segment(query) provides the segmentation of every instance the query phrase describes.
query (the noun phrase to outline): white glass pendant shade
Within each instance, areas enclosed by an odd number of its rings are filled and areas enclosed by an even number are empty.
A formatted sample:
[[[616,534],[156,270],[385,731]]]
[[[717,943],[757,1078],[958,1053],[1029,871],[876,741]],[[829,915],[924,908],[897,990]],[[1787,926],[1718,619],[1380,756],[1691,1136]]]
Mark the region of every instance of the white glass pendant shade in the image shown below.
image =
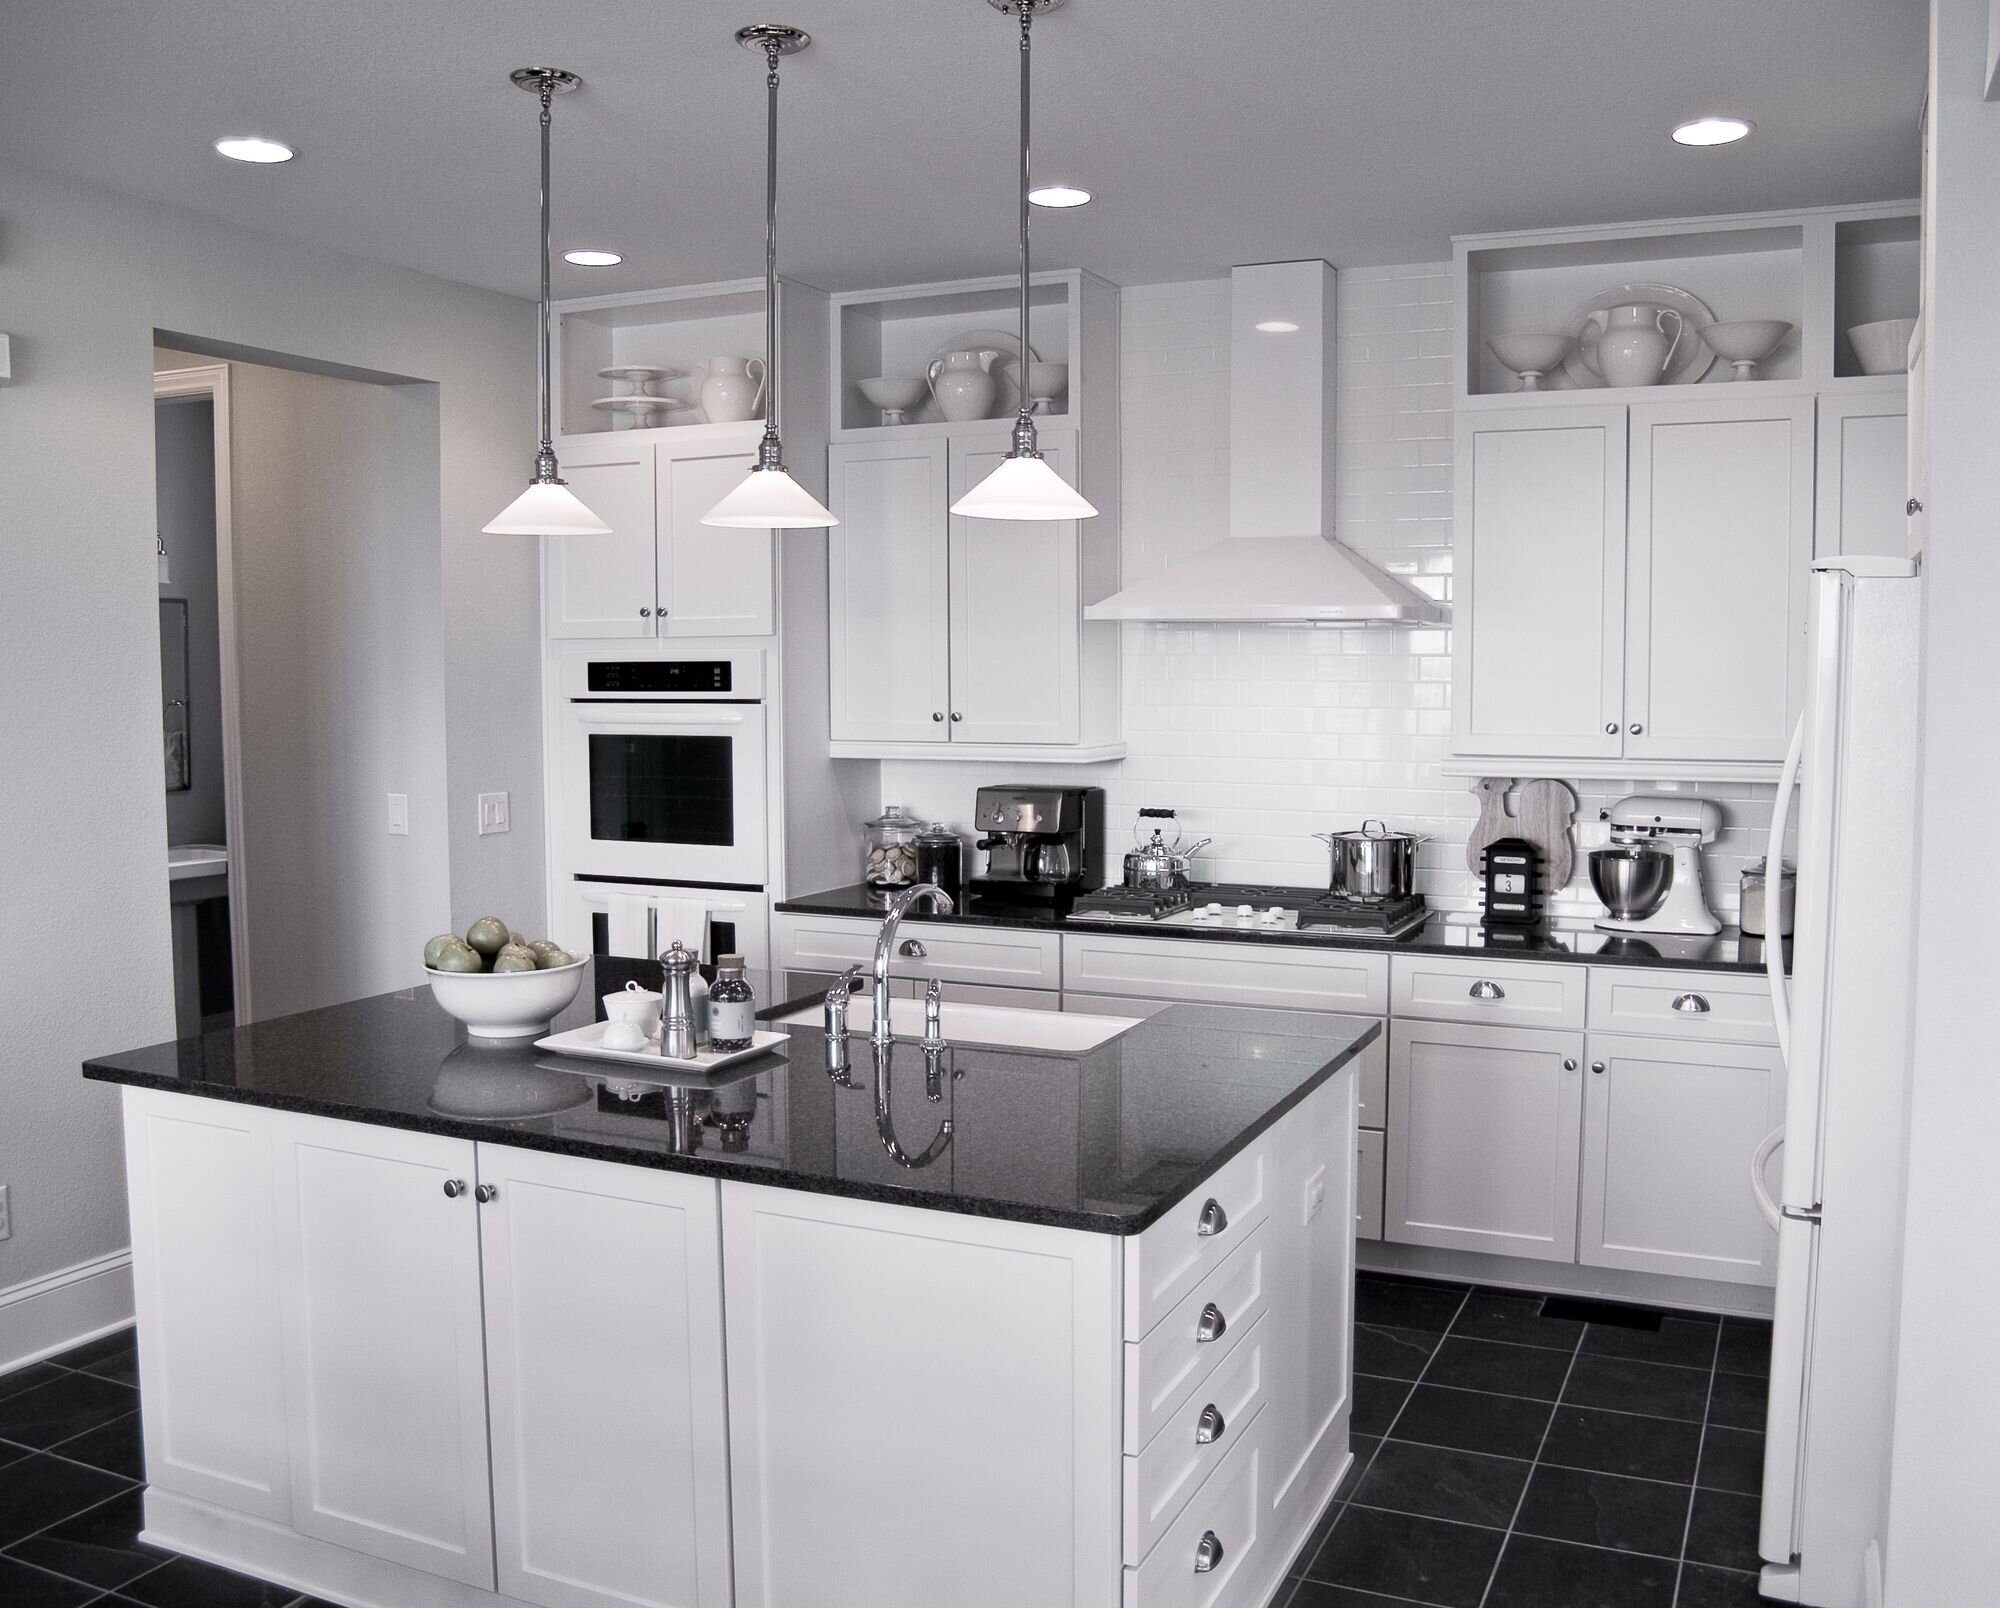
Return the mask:
[[[1008,456],[976,486],[951,506],[951,512],[962,516],[1018,520],[1068,520],[1094,517],[1098,510],[1066,481],[1041,457]]]
[[[827,528],[839,524],[838,518],[781,468],[755,467],[746,474],[742,481],[701,518],[702,525],[752,529],[779,528]]]
[[[503,535],[610,535],[612,530],[561,482],[534,482],[492,521],[482,528],[483,533]]]

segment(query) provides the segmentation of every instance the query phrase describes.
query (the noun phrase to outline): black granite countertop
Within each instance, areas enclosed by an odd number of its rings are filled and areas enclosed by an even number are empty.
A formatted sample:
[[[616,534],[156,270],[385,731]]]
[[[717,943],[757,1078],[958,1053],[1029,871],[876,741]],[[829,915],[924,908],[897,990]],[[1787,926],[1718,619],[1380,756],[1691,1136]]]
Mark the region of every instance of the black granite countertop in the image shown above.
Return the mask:
[[[1465,913],[1435,913],[1414,933],[1394,941],[1319,930],[1288,930],[1263,927],[1208,927],[1064,917],[1042,908],[974,904],[949,916],[912,911],[905,923],[941,922],[1063,933],[1085,933],[1207,942],[1258,943],[1297,947],[1379,950],[1394,953],[1461,954],[1692,970],[1763,972],[1766,962],[1765,941],[1729,926],[1713,937],[1661,933],[1623,934],[1565,921],[1529,930],[1487,929]],[[852,885],[781,902],[773,907],[780,912],[881,920],[863,885]],[[1788,970],[1790,940],[1783,940]]]
[[[422,987],[86,1061],[91,1079],[631,1164],[1123,1236],[1144,1229],[1356,1056],[1381,1030],[1371,1018],[1195,1005],[1172,1005],[1083,1054],[949,1045],[932,1102],[921,1043],[898,1042],[883,1073],[864,1034],[849,1036],[851,1070],[844,1081],[828,1073],[825,1037],[817,1021],[792,1027],[771,1020],[822,998],[826,977],[784,972],[752,977],[767,1025],[788,1033],[789,1047],[708,1076],[637,1070],[467,1036]],[[599,958],[554,1032],[599,1019],[599,996],[631,979],[657,984],[657,964]]]

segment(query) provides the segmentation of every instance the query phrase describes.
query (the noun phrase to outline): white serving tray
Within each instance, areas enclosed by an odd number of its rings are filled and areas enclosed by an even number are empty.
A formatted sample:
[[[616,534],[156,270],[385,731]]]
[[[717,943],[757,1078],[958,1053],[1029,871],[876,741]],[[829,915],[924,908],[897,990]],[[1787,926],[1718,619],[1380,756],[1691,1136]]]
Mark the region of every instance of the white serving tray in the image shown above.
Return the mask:
[[[597,1022],[535,1041],[537,1048],[572,1056],[656,1069],[667,1068],[708,1074],[756,1056],[782,1051],[789,1043],[789,1035],[781,1032],[754,1031],[749,1048],[727,1052],[704,1050],[687,1059],[665,1057],[660,1053],[658,1037],[649,1038],[646,1047],[634,1050],[610,1048],[601,1042],[608,1023]]]

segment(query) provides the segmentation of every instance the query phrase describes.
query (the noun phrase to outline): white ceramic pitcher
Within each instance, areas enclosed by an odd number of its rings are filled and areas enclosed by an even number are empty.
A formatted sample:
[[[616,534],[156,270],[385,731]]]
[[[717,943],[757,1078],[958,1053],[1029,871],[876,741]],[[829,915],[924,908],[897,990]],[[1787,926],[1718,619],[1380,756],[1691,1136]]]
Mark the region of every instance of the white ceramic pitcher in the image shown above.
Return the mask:
[[[717,356],[708,361],[700,390],[701,404],[708,422],[738,422],[757,417],[763,400],[766,367],[764,359]]]
[[[1601,335],[1595,350],[1595,367],[1608,386],[1642,386],[1660,384],[1670,369],[1680,344],[1689,332],[1679,311],[1653,303],[1632,303],[1604,310]],[[1672,320],[1672,336],[1667,333],[1667,320]]]
[[[961,422],[986,418],[990,414],[997,391],[997,381],[990,369],[1003,354],[998,349],[982,348],[949,352],[931,362],[928,369],[928,380],[940,412],[946,421]]]

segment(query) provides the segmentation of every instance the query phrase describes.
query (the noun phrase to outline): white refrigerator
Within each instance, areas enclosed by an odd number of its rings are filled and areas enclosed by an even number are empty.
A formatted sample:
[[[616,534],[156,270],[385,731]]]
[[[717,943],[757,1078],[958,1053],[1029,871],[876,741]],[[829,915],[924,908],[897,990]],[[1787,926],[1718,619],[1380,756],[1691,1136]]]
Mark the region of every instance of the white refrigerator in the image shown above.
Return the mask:
[[[1752,1169],[1760,1200],[1780,1235],[1760,1542],[1763,1596],[1823,1608],[1878,1608],[1886,1515],[1903,1196],[1916,812],[1920,583],[1911,562],[1858,556],[1820,562],[1813,570],[1804,711],[1774,812],[1771,863],[1778,864],[1794,771],[1799,783],[1796,920],[1789,991],[1775,954],[1770,968],[1773,1001],[1789,1071],[1785,1126],[1767,1140]],[[1782,1158],[1782,1186],[1773,1201],[1764,1163],[1774,1148]]]

